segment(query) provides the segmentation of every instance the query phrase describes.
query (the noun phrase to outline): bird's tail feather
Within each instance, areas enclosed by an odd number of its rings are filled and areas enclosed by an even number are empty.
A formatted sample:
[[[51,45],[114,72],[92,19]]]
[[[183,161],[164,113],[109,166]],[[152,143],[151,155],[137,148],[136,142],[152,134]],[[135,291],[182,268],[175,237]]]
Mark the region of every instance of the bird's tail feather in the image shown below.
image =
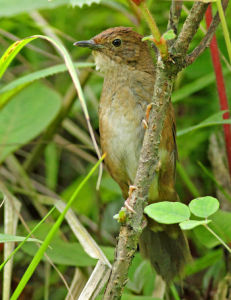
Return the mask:
[[[148,227],[145,228],[141,235],[139,244],[141,253],[141,255],[150,260],[152,265],[156,271],[166,282],[170,282],[176,275],[181,275],[182,272],[185,265],[190,259],[190,254],[188,244],[186,239],[183,233],[180,229],[178,225],[167,225],[170,230],[166,231],[160,231],[154,232]],[[174,235],[170,235],[166,232],[174,232],[176,233]]]

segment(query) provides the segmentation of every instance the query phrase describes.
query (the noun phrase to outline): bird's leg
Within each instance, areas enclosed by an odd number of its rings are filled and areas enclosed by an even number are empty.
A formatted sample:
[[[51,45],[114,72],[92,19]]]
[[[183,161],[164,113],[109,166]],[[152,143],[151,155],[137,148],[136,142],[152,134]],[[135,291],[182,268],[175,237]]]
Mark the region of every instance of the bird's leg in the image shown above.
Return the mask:
[[[151,109],[153,104],[151,102],[149,105],[148,103],[146,110],[145,119],[142,120],[142,123],[144,127],[144,129],[147,129],[148,127],[148,122]]]
[[[125,202],[124,205],[126,208],[128,210],[133,213],[136,213],[132,207],[130,206],[129,202],[131,198],[133,191],[137,189],[137,187],[133,185],[131,185],[129,186],[128,197]]]

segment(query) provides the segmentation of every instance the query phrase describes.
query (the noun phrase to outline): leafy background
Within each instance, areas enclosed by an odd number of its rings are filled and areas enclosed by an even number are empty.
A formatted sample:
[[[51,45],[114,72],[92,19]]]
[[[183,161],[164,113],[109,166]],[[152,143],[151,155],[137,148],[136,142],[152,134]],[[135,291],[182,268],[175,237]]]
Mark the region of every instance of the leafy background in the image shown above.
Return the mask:
[[[0,83],[0,101],[6,105],[1,105],[0,118],[0,178],[11,195],[21,203],[20,216],[31,229],[43,217],[54,199],[60,198],[66,202],[97,159],[78,98],[69,75],[58,52],[47,41],[37,40],[24,47],[8,68]],[[211,227],[229,244],[231,240],[231,220],[230,207],[231,189],[224,149],[223,131],[221,125],[222,121],[210,53],[207,49],[202,56],[192,65],[179,74],[172,97],[176,114],[178,136],[177,140],[179,157],[176,185],[181,201],[187,204],[193,197],[209,195],[217,196],[220,201],[222,210],[213,215]],[[127,0],[97,0],[93,1],[79,0],[66,1],[60,0],[52,1],[40,0],[36,1],[24,0],[19,3],[15,0],[0,0],[0,55],[13,43],[13,41],[37,34],[51,35],[63,43],[79,67],[79,74],[92,124],[98,142],[98,103],[103,81],[102,75],[95,71],[92,66],[90,53],[87,49],[74,48],[73,42],[90,38],[107,28],[118,26],[130,26],[142,34],[149,35],[147,25],[139,19]],[[199,227],[188,233],[191,249],[194,261],[187,265],[184,274],[186,278],[182,290],[180,281],[176,279],[174,287],[178,296],[170,292],[170,299],[176,299],[183,292],[182,299],[213,299],[213,294],[218,294],[224,278],[229,272],[230,265],[225,257],[225,252],[204,228]],[[80,192],[72,208],[92,236],[101,247],[110,261],[112,261],[116,235],[119,227],[113,218],[123,203],[120,189],[104,170],[100,191],[96,191],[97,174],[95,173]],[[79,280],[81,290],[91,273],[96,260],[88,256],[71,231],[68,223],[64,222],[51,244],[47,253],[70,285],[77,267],[81,275]],[[21,299],[65,299],[67,290],[58,273],[44,259],[37,268],[35,274],[24,290]],[[154,299],[155,275],[147,262],[137,253],[129,274],[129,280],[122,299]],[[12,290],[16,287],[26,267],[36,252],[36,244],[29,242],[14,257],[13,273],[10,283]],[[162,32],[166,30],[170,1],[149,0],[149,6]],[[43,241],[58,214],[57,213],[36,230],[35,237]],[[222,59],[227,93],[230,102],[231,87],[230,83],[231,77],[229,64]],[[217,37],[221,56],[228,57],[221,28],[217,29]],[[2,206],[0,210],[0,231],[3,232],[6,225],[6,215]],[[14,234],[26,237],[25,227],[20,220]],[[191,45],[192,49],[205,34],[200,29]],[[191,7],[192,3],[186,2],[186,8],[182,13],[180,27],[187,14],[186,9]],[[227,18],[229,29],[231,28],[231,19]],[[0,254],[3,261],[3,243]],[[230,5],[226,15],[231,13]]]

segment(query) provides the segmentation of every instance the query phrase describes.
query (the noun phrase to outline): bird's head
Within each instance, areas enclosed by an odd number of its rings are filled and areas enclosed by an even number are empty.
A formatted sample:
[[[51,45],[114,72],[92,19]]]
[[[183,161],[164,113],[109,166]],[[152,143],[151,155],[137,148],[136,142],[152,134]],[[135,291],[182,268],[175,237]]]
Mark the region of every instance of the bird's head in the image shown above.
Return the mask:
[[[89,40],[83,41],[79,41],[73,44],[76,46],[83,47],[87,47],[93,50],[93,54],[95,58],[97,68],[104,72],[110,71],[113,68],[121,68],[122,66],[126,66],[130,68],[146,72],[153,74],[154,70],[153,61],[151,56],[150,51],[146,42],[142,42],[142,36],[134,31],[130,28],[124,27],[116,27],[114,28],[110,28],[97,35]]]

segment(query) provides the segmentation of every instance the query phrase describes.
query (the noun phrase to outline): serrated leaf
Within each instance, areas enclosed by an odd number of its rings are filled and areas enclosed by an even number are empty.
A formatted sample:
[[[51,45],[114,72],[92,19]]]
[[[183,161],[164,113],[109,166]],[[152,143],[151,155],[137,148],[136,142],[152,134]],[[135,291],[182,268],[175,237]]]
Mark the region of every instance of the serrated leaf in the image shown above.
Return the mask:
[[[87,5],[89,6],[93,4],[94,3],[95,3],[99,4],[101,0],[70,0],[70,2],[73,7],[77,6],[82,7],[83,5]]]
[[[219,202],[216,198],[209,196],[205,196],[207,197],[200,197],[193,200],[189,203],[189,207],[192,213],[197,216],[202,218],[206,218],[211,215],[215,213],[219,208]]]
[[[162,201],[164,202],[154,203],[145,207],[144,212],[151,218],[160,223],[167,224],[173,224],[177,223],[182,222],[189,219],[190,215],[190,211],[188,207],[184,204],[179,202],[174,202]]]
[[[169,30],[168,31],[164,33],[162,37],[166,40],[170,40],[175,38],[176,36],[176,35],[173,30],[173,29]]]
[[[185,221],[180,223],[179,226],[180,226],[182,230],[190,230],[198,226],[210,223],[212,221],[210,220],[204,220],[200,221],[196,220],[187,220]]]

